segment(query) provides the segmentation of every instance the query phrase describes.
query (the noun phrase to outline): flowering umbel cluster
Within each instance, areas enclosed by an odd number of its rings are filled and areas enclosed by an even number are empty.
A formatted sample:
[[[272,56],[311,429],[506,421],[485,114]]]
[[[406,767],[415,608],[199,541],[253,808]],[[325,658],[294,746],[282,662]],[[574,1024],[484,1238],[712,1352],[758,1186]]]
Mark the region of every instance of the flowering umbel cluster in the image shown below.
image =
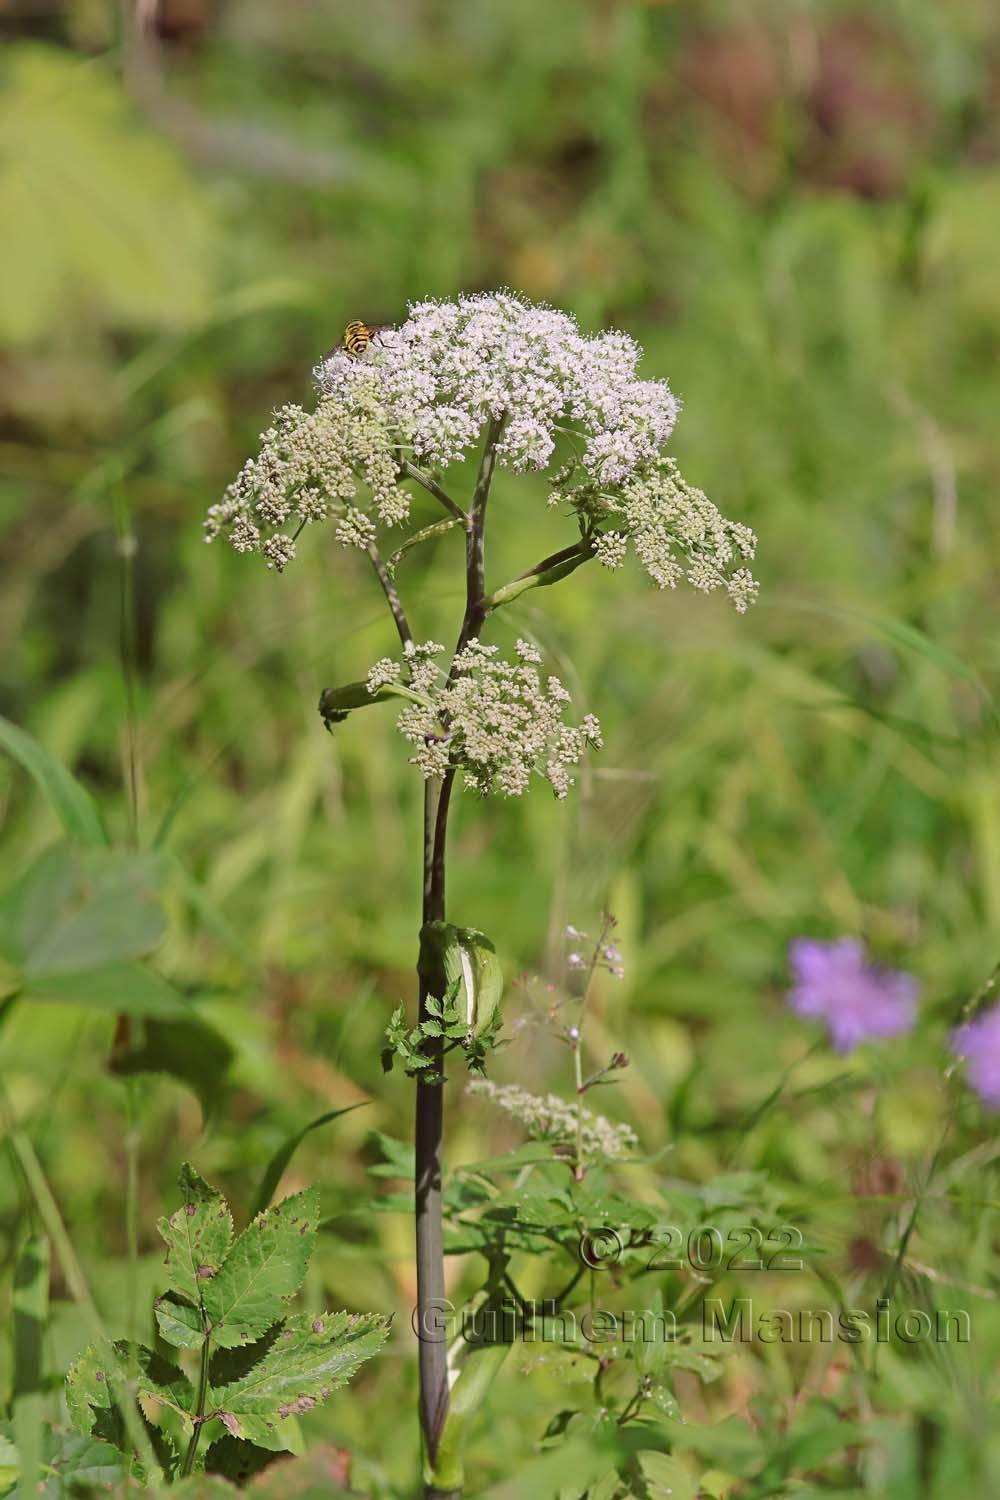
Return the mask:
[[[543,1096],[533,1094],[516,1085],[498,1085],[487,1079],[473,1079],[467,1086],[467,1093],[484,1096],[494,1105],[523,1124],[531,1138],[551,1142],[556,1146],[573,1147],[577,1136],[578,1117],[582,1115],[582,1151],[586,1159],[621,1160],[638,1146],[638,1138],[630,1126],[624,1123],[613,1124],[604,1117],[570,1103],[554,1094]]]
[[[219,503],[209,508],[204,529],[209,542],[225,532],[236,552],[260,552],[269,566],[281,571],[295,556],[295,541],[306,524],[334,518],[337,540],[345,546],[368,547],[376,537],[376,519],[390,527],[409,516],[410,495],[398,485],[398,458],[394,450],[386,413],[379,403],[373,382],[359,390],[350,408],[331,398],[322,399],[314,413],[290,404],[276,412],[271,426],[261,436],[260,457],[248,460]]]
[[[656,585],[671,588],[684,579],[699,590],[725,589],[740,612],[755,596],[757,585],[745,565],[753,556],[757,540],[748,527],[727,521],[701,491],[688,486],[663,450],[680,408],[666,381],[639,379],[640,348],[619,331],[586,336],[570,316],[503,292],[416,303],[399,329],[382,331],[361,355],[337,348],[316,370],[322,398],[313,413],[285,406],[261,438],[261,449],[209,513],[205,529],[209,541],[225,531],[236,550],[257,552],[280,571],[294,555],[296,538],[306,525],[332,518],[341,544],[370,547],[378,525],[393,526],[406,519],[410,500],[401,486],[408,464],[422,465],[432,477],[474,452],[488,423],[497,424],[496,463],[515,472],[548,470],[562,442],[559,466],[550,476],[550,503],[569,509],[602,564],[619,567],[630,545]]]
[[[455,657],[447,675],[436,660],[445,649],[436,643],[408,644],[402,663],[385,657],[368,672],[368,690],[373,696],[389,684],[405,681],[411,696],[396,722],[400,733],[415,748],[411,760],[427,778],[443,775],[450,767],[462,766],[467,784],[484,795],[496,788],[508,796],[521,796],[528,788],[533,772],[542,775],[562,799],[573,783],[572,771],[588,746],[601,746],[600,724],[592,714],[586,715],[579,727],[567,724],[562,717],[571,696],[556,676],[540,677],[541,655],[528,641],[517,640],[515,662],[503,660],[497,647],[472,639]]]

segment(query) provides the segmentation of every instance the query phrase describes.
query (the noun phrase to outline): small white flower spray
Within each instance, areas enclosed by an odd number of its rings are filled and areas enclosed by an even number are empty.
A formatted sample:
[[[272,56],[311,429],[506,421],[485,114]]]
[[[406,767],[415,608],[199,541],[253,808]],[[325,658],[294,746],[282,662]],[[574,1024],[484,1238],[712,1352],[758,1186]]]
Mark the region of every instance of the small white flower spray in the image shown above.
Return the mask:
[[[305,529],[326,524],[339,545],[366,553],[395,625],[402,654],[375,662],[365,681],[324,692],[320,707],[328,726],[375,702],[399,699],[398,728],[425,783],[420,993],[417,1044],[395,1023],[395,1037],[417,1079],[415,1215],[419,1329],[430,1329],[444,1298],[441,1207],[442,1062],[446,1050],[462,1045],[477,1070],[497,1024],[493,978],[482,981],[492,998],[478,1010],[473,984],[458,977],[471,952],[489,977],[492,946],[446,923],[445,880],[448,813],[456,776],[480,794],[523,795],[536,777],[564,798],[585,751],[601,745],[600,725],[590,713],[574,724],[565,717],[571,696],[528,642],[518,641],[513,661],[481,639],[489,617],[530,589],[557,584],[591,559],[618,570],[631,550],[656,586],[725,592],[738,612],[744,612],[758,588],[748,568],[757,540],[746,526],[726,520],[703,492],[687,484],[664,451],[680,409],[666,382],[639,378],[640,348],[622,332],[585,335],[569,315],[502,292],[417,303],[399,329],[382,331],[358,353],[338,348],[316,370],[321,396],[314,412],[286,405],[262,435],[259,455],[250,459],[205,520],[206,539],[224,536],[238,552],[259,554],[278,573],[291,564]],[[547,475],[548,503],[570,519],[576,539],[507,582],[488,590],[485,571],[487,507],[496,470]],[[441,645],[415,637],[395,580],[396,564],[409,549],[455,528],[465,536],[465,608],[450,656]],[[426,1496],[461,1492],[461,1455],[445,1434],[450,1402],[447,1349],[437,1338],[420,1337],[419,1357]],[[568,1120],[546,1106],[535,1121],[539,1130],[568,1129],[578,1180],[590,1149],[624,1146],[583,1108],[584,1080],[576,1047],[577,1098]],[[390,554],[382,548],[409,520],[413,485],[427,491],[444,513],[437,522],[404,535]],[[481,456],[471,497],[462,505],[446,488],[448,469],[476,452]],[[605,931],[589,967],[613,965]],[[523,1111],[526,1100],[496,1090],[500,1106]],[[458,989],[473,1023],[458,1020]],[[557,443],[572,455],[553,469]]]

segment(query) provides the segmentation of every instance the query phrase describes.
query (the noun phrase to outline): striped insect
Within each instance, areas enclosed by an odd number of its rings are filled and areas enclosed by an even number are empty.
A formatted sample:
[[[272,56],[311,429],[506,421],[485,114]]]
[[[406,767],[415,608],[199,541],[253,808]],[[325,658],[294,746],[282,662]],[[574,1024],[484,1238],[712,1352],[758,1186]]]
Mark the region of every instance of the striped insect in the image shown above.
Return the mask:
[[[388,325],[369,323],[360,319],[354,319],[348,323],[343,333],[341,346],[352,356],[358,357],[364,354],[371,344]]]

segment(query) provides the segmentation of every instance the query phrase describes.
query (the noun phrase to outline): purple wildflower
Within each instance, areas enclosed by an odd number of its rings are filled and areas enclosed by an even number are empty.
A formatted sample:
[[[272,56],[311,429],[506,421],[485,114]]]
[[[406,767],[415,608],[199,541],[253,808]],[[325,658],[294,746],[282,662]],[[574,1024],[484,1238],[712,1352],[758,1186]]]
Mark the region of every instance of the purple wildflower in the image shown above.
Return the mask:
[[[799,937],[789,945],[789,957],[795,983],[787,999],[799,1016],[820,1019],[826,1023],[832,1044],[837,1051],[845,1054],[866,1039],[892,1036],[909,1030],[914,1024],[919,986],[915,978],[907,973],[879,968],[869,961],[861,944],[849,938],[828,942]]]
[[[955,1030],[952,1035],[951,1046],[955,1055],[965,1060],[968,1081],[987,1107],[1000,1111],[1000,1001],[978,1016]]]

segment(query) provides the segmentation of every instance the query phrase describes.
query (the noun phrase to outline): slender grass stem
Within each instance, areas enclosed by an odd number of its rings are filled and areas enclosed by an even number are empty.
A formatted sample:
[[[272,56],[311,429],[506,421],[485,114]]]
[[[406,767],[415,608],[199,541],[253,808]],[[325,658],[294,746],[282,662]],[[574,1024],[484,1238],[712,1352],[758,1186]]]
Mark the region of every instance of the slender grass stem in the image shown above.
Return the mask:
[[[582,1049],[584,1025],[587,1001],[592,981],[600,960],[609,933],[615,921],[606,913],[602,918],[601,928],[585,973],[585,978],[579,1001],[579,1016],[573,1039],[573,1049],[576,1099],[577,1103],[574,1175],[576,1182],[582,1182],[586,1172],[583,1149],[584,1098],[586,1086],[583,1076]]]
[[[118,1363],[44,1171],[30,1140],[17,1124],[4,1090],[0,1084],[0,1117],[43,1224],[55,1251],[71,1294],[79,1309],[90,1337],[99,1349],[108,1353],[108,1366],[128,1436],[134,1450],[141,1460],[149,1489],[158,1494],[163,1489],[162,1472],[154,1454],[131,1389],[114,1374]]]

